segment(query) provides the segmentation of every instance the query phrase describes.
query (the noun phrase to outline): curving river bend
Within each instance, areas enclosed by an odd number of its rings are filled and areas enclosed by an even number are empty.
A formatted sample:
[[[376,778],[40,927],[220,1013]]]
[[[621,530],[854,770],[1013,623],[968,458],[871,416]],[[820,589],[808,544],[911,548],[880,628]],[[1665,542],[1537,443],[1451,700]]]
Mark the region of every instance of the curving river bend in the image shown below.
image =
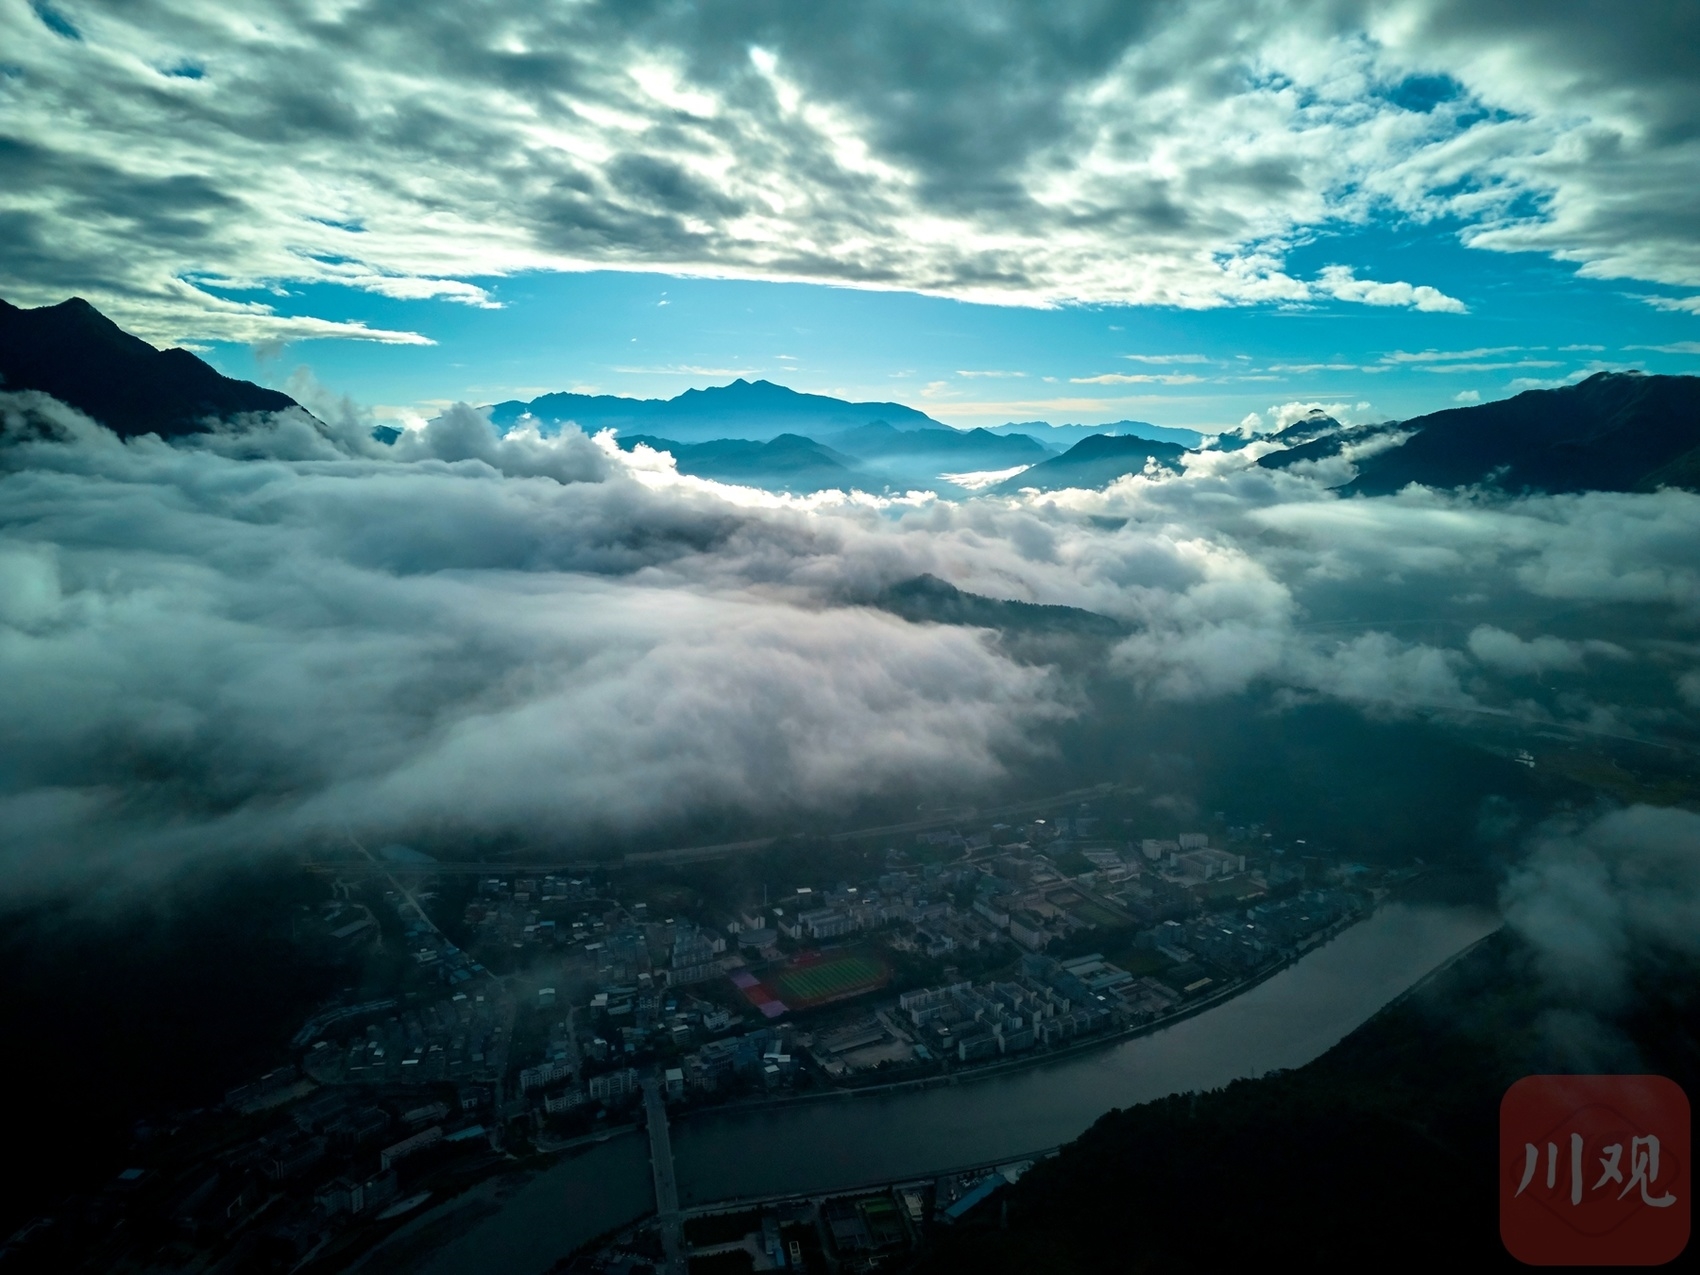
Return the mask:
[[[1074,1139],[1107,1110],[1304,1064],[1318,1056],[1431,971],[1497,927],[1494,913],[1471,908],[1393,902],[1272,978],[1228,1002],[1163,1030],[1019,1071],[950,1086],[758,1109],[700,1113],[675,1124],[672,1137],[681,1202],[685,1205],[795,1191],[827,1191],[1019,1156]],[[493,1197],[424,1260],[399,1267],[378,1257],[371,1269],[413,1269],[424,1275],[465,1275],[497,1269],[531,1275],[595,1235],[651,1210],[646,1140],[629,1136],[609,1141],[543,1172],[498,1202]]]

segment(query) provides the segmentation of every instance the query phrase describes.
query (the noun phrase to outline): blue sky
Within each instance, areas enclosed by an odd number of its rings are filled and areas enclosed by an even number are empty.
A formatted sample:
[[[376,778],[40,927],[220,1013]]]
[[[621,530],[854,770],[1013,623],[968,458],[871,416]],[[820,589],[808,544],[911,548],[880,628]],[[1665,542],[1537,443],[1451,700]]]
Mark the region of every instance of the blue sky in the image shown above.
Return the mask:
[[[1682,372],[1700,367],[1700,7],[1650,1],[1610,15],[1583,0],[1298,0],[1263,6],[1153,0],[981,0],[804,7],[751,0],[699,5],[430,0],[303,5],[256,0],[238,21],[217,0],[156,0],[146,7],[0,0],[0,297],[33,306],[80,294],[155,344],[191,343],[232,373],[281,384],[305,366],[328,387],[394,417],[568,387],[656,397],[749,374],[816,391],[913,403],[954,424],[1135,418],[1214,429],[1295,402],[1327,402],[1348,415],[1401,416],[1623,365]]]
[[[1700,316],[1650,307],[1647,287],[1578,277],[1575,267],[1539,256],[1463,248],[1452,226],[1425,226],[1319,238],[1290,257],[1305,274],[1345,259],[1371,277],[1422,278],[1468,305],[1464,314],[1331,300],[1194,309],[1093,304],[1049,308],[978,304],[895,291],[605,271],[475,279],[503,308],[474,308],[441,300],[403,301],[323,284],[270,299],[277,309],[418,332],[436,345],[388,345],[334,338],[288,344],[259,358],[249,344],[215,343],[206,355],[227,373],[279,385],[304,366],[329,389],[388,411],[423,415],[452,400],[486,403],[561,389],[660,398],[742,376],[767,378],[805,391],[912,404],[955,426],[1038,419],[1082,424],[1131,419],[1214,430],[1287,403],[1320,401],[1367,418],[1406,417],[1467,401],[1499,399],[1535,384],[1562,383],[1603,367],[1700,373]],[[1181,383],[1081,383],[1108,374],[1199,378]]]

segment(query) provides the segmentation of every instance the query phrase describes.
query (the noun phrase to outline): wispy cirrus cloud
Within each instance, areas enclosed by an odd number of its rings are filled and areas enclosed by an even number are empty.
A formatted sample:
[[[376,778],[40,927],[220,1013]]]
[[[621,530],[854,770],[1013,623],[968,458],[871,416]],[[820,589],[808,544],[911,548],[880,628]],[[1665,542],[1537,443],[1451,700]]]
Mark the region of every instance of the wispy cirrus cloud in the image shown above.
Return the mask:
[[[1655,296],[1644,296],[1639,298],[1654,308],[1669,312],[1700,314],[1700,296],[1694,296],[1674,298]]]
[[[1106,373],[1093,376],[1069,378],[1072,384],[1124,385],[1129,384],[1149,384],[1180,385],[1202,383],[1206,378],[1194,374],[1182,373]]]

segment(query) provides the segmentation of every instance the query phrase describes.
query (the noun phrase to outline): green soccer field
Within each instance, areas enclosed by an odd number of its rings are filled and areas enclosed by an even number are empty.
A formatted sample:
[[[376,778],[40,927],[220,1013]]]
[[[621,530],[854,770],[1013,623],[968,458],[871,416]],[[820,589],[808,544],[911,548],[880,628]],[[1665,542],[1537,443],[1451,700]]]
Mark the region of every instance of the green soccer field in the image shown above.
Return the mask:
[[[790,970],[772,977],[769,981],[787,1003],[801,1003],[824,1000],[878,984],[887,975],[883,963],[871,958],[855,956],[830,961],[814,966]]]

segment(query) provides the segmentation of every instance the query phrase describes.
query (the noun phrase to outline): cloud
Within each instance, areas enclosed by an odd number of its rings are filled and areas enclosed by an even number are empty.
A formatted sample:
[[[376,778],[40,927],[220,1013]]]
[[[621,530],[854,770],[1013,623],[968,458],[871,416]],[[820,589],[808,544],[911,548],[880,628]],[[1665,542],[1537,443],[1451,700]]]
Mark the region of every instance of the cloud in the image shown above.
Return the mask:
[[[1629,994],[1633,954],[1650,946],[1690,955],[1700,953],[1700,827],[1700,816],[1686,810],[1635,806],[1581,824],[1574,822],[1551,824],[1537,836],[1527,860],[1513,872],[1502,891],[1501,904],[1509,924],[1536,950],[1542,972],[1554,990],[1586,1010],[1621,1008]]]
[[[1680,675],[1677,680],[1678,691],[1684,702],[1692,707],[1700,708],[1700,670],[1690,670]]]
[[[1566,641],[1546,634],[1527,641],[1510,632],[1489,625],[1480,625],[1471,632],[1468,639],[1468,650],[1478,661],[1507,674],[1531,676],[1548,671],[1580,672],[1583,668],[1585,656],[1591,654],[1617,659],[1627,659],[1629,653],[1614,644],[1597,640],[1589,642]]]
[[[1523,359],[1524,360],[1444,364],[1429,363],[1416,365],[1416,370],[1436,374],[1472,374],[1518,368],[1551,368],[1563,365],[1557,360]]]
[[[1682,341],[1659,345],[1641,345],[1626,347],[1630,349],[1643,350],[1669,354],[1700,354],[1700,341]]]
[[[1673,298],[1654,296],[1644,296],[1640,299],[1657,309],[1668,312],[1691,313],[1700,314],[1700,296]]]
[[[1418,352],[1394,351],[1382,355],[1380,362],[1391,364],[1450,363],[1481,359],[1498,355],[1520,352],[1526,347],[1520,346],[1484,347],[1458,351],[1439,351],[1432,349]]]
[[[1328,416],[1343,423],[1349,423],[1352,416],[1359,412],[1368,410],[1369,404],[1359,406],[1346,402],[1323,402],[1314,401],[1290,401],[1284,404],[1272,405],[1268,410],[1271,432],[1278,432],[1316,413]]]
[[[1337,266],[1324,267],[1316,286],[1321,294],[1340,300],[1376,306],[1393,306],[1413,308],[1425,312],[1467,313],[1464,303],[1427,285],[1413,285],[1403,282],[1382,283],[1356,279],[1353,267]]]
[[[350,828],[369,836],[520,836],[532,844],[578,845],[607,833],[660,836],[711,816],[782,820],[908,793],[1007,790],[1070,722],[1106,709],[1083,689],[1088,678],[1118,679],[1133,695],[1171,702],[1266,694],[1271,705],[1329,698],[1380,715],[1501,713],[1561,730],[1666,731],[1688,711],[1663,681],[1642,701],[1607,680],[1618,652],[1597,640],[1520,639],[1512,631],[1532,600],[1561,600],[1578,623],[1630,603],[1700,618],[1700,497],[1684,491],[1506,499],[1419,491],[1374,500],[1337,498],[1318,477],[1257,467],[1265,439],[1091,491],[947,501],[852,492],[784,496],[680,475],[670,456],[573,431],[496,433],[478,411],[456,404],[385,446],[371,439],[372,414],[299,378],[292,384],[319,420],[292,411],[177,443],[118,438],[39,393],[0,394],[0,894],[58,887],[91,871],[296,848]],[[926,572],[986,596],[1086,608],[1122,621],[1129,635],[1107,656],[1017,657],[995,633],[907,622],[866,605],[886,587]],[[1383,617],[1415,612],[1429,628],[1413,633]],[[1567,670],[1560,688],[1528,673]]]
[[[1472,389],[1470,390],[1463,390],[1454,395],[1454,401],[1463,404],[1471,404],[1478,403],[1481,398],[1480,392]]]
[[[823,282],[1027,305],[1098,302],[1202,308],[1315,298],[1456,312],[1463,304],[1427,285],[1363,280],[1337,266],[1313,285],[1289,272],[1291,246],[1363,224],[1456,224],[1470,247],[1554,255],[1591,275],[1700,287],[1693,47],[1684,11],[1655,5],[1604,21],[1584,6],[1532,16],[1526,6],[1421,0],[1403,6],[1317,0],[1225,16],[1220,6],[1060,5],[1023,9],[870,5],[827,14],[752,4],[700,8],[417,4],[407,10],[258,4],[238,23],[211,0],[165,0],[143,8],[4,7],[0,33],[11,66],[0,169],[0,294],[30,305],[80,292],[149,340],[369,337],[356,326],[281,314],[262,290],[304,282],[476,305],[498,304],[486,282],[525,271],[605,268]],[[1398,86],[1441,75],[1457,90],[1416,102]]]
[[[1121,356],[1125,359],[1147,364],[1206,364],[1214,361],[1202,354],[1172,354],[1160,355],[1138,354],[1128,354]]]
[[[1019,371],[989,370],[958,370],[955,375],[965,378],[1023,378],[1027,376],[1027,372]]]
[[[1152,384],[1179,385],[1201,383],[1205,378],[1190,374],[1156,373],[1122,374],[1116,373],[1107,373],[1089,377],[1078,377],[1070,378],[1070,383],[1111,385],[1128,384]]]

